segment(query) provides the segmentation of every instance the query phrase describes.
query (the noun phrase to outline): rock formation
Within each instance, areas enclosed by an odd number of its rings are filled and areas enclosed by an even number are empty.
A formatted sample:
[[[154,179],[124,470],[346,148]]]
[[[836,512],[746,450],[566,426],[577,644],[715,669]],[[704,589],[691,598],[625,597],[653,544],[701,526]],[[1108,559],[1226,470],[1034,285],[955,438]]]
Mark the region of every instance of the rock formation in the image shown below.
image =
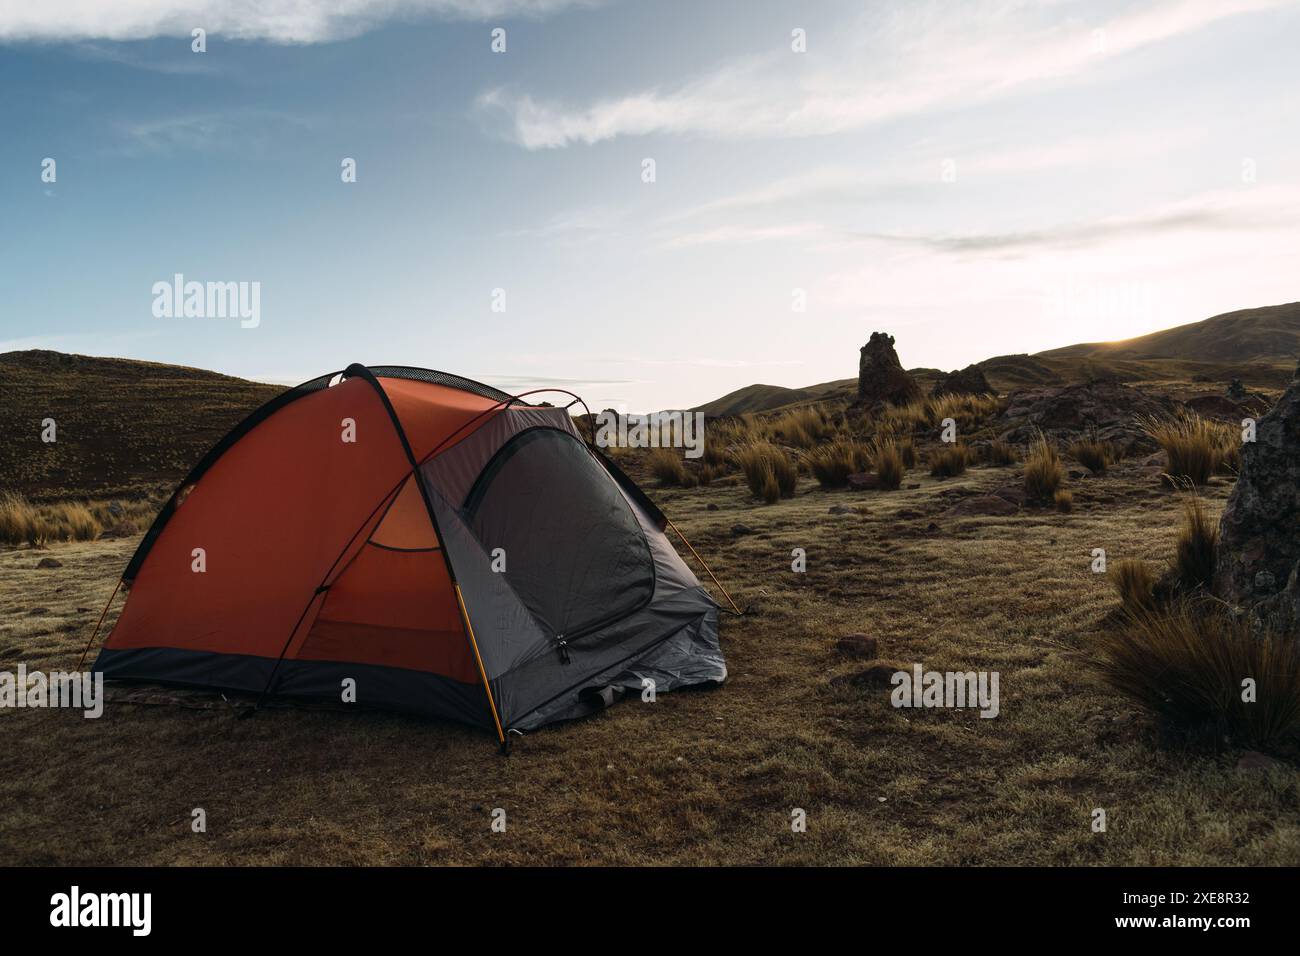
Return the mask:
[[[931,392],[932,397],[939,397],[945,395],[996,395],[996,391],[990,385],[982,370],[976,365],[972,364],[961,370],[955,370],[942,377],[934,386]]]
[[[1156,444],[1141,428],[1140,419],[1144,417],[1170,417],[1178,410],[1178,404],[1166,397],[1108,380],[1100,380],[1061,387],[1024,389],[1011,393],[997,425],[1003,440],[1019,445],[1031,442],[1039,430],[1064,438],[1092,435],[1130,453],[1154,450]]]
[[[903,368],[894,347],[894,338],[886,333],[873,332],[868,343],[860,349],[858,393],[858,403],[869,406],[879,404],[902,405],[918,400],[922,397],[920,386]]]
[[[1241,472],[1222,516],[1214,586],[1216,593],[1231,604],[1249,609],[1255,622],[1281,631],[1300,632],[1300,364],[1294,378],[1276,406],[1258,421],[1254,441],[1243,443]]]

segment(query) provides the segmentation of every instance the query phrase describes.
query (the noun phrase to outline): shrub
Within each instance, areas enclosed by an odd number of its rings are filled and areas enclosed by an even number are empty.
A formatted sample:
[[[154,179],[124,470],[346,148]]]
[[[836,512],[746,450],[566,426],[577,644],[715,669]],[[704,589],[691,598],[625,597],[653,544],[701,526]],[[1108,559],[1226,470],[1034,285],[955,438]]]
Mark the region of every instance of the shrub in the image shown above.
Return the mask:
[[[1013,446],[1006,442],[1000,440],[991,442],[987,447],[987,461],[994,465],[1012,465],[1019,459]]]
[[[1216,741],[1226,735],[1245,745],[1269,745],[1300,728],[1300,641],[1279,635],[1252,634],[1247,621],[1235,620],[1208,603],[1183,600],[1163,614],[1148,610],[1126,615],[1115,630],[1103,633],[1093,645],[1092,658],[1103,679],[1140,708],[1185,732],[1210,732]],[[1242,680],[1253,678],[1257,695],[1254,702],[1242,701]]]
[[[1215,568],[1215,555],[1218,543],[1218,527],[1210,518],[1201,500],[1194,496],[1189,496],[1184,505],[1183,523],[1176,542],[1173,570],[1179,585],[1185,590],[1190,591],[1200,588],[1209,588]]]
[[[1070,490],[1062,488],[1057,490],[1054,494],[1053,498],[1057,511],[1063,513],[1068,513],[1072,511],[1073,503],[1073,496]]]
[[[674,449],[658,448],[651,451],[647,460],[647,466],[651,474],[664,486],[678,486],[683,485],[687,478],[687,472],[682,458]]]
[[[1059,454],[1043,433],[1039,432],[1037,436],[1030,446],[1025,462],[1024,481],[1027,494],[1031,499],[1042,501],[1052,500],[1056,492],[1063,484],[1065,475]]]
[[[1146,417],[1139,420],[1140,427],[1164,450],[1168,459],[1167,473],[1176,484],[1204,485],[1219,468],[1225,456],[1224,446],[1228,443],[1235,444],[1235,434],[1230,426],[1206,419],[1195,413],[1189,411],[1170,419]]]
[[[1109,444],[1098,440],[1094,436],[1084,440],[1078,440],[1071,444],[1070,453],[1083,465],[1095,473],[1103,473],[1115,459],[1113,450]]]
[[[967,447],[959,444],[948,445],[937,451],[930,456],[930,475],[937,477],[953,477],[965,472],[968,464],[969,454]]]
[[[905,470],[903,457],[896,442],[886,440],[877,444],[872,451],[872,465],[878,478],[878,487],[882,490],[897,490],[901,485]]]
[[[1133,614],[1152,609],[1154,605],[1154,592],[1157,581],[1156,575],[1146,562],[1136,559],[1123,559],[1111,564],[1109,578],[1119,595],[1122,607],[1126,612]]]
[[[813,451],[807,458],[811,472],[823,488],[832,488],[843,487],[847,482],[848,475],[865,470],[869,465],[869,458],[866,449],[856,442],[844,440],[826,444]]]
[[[793,497],[797,483],[798,475],[797,465],[785,451],[767,441],[757,441],[740,446],[735,453],[736,463],[745,475],[746,481],[752,493],[770,503],[781,497]],[[772,487],[776,489],[774,498],[771,491]]]

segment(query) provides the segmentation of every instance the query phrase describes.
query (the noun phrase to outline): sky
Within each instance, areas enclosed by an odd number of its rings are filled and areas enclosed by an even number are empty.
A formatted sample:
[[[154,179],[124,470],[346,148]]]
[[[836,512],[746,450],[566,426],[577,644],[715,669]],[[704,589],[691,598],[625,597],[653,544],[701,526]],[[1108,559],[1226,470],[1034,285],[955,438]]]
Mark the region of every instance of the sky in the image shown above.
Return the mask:
[[[0,0],[0,351],[35,348],[186,364],[288,385],[358,362],[441,368],[514,391],[551,386],[578,391],[591,407],[642,411],[695,405],[757,381],[794,387],[856,376],[857,350],[876,329],[894,334],[904,366],[952,369],[993,356],[1138,335],[1232,310],[1300,300],[1300,4],[1291,0],[961,0],[957,2],[481,0],[114,0]],[[258,283],[258,320],[158,313],[156,284],[185,281]]]

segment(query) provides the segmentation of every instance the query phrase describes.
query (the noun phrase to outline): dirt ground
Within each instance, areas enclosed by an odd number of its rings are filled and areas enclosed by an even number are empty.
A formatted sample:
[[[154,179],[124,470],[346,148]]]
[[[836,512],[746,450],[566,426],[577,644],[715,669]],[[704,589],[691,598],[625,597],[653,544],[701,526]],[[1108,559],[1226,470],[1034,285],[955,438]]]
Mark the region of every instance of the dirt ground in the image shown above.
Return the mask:
[[[1258,770],[1237,769],[1240,751],[1190,751],[1168,744],[1147,720],[1095,680],[1078,654],[1116,600],[1104,576],[1091,573],[1092,552],[1167,561],[1178,523],[1179,501],[1130,460],[1099,477],[1073,479],[1074,513],[1032,510],[998,518],[945,515],[962,495],[1015,483],[1015,467],[981,467],[944,482],[913,471],[900,492],[828,492],[805,478],[795,499],[758,507],[733,479],[698,489],[651,491],[750,613],[721,621],[731,678],[716,690],[663,694],[652,705],[628,700],[600,716],[528,735],[504,759],[482,731],[376,712],[270,707],[247,719],[217,694],[186,697],[115,689],[98,721],[67,710],[0,710],[0,858],[18,864],[1253,864],[1300,864],[1300,775],[1290,762]],[[0,551],[0,669],[71,669],[138,538]],[[999,672],[1000,716],[982,720],[974,710],[895,710],[884,689],[830,682],[867,666],[836,655],[835,640],[854,631],[878,637],[882,658],[905,668]],[[1205,491],[1216,515],[1230,487],[1218,481]],[[790,570],[794,548],[807,551],[807,573]],[[193,809],[206,810],[207,833],[191,832]],[[807,831],[791,832],[793,809],[806,810]],[[506,832],[491,830],[493,808],[506,810]],[[1092,831],[1095,809],[1106,810],[1107,832]],[[36,570],[40,557],[55,557],[63,567]]]

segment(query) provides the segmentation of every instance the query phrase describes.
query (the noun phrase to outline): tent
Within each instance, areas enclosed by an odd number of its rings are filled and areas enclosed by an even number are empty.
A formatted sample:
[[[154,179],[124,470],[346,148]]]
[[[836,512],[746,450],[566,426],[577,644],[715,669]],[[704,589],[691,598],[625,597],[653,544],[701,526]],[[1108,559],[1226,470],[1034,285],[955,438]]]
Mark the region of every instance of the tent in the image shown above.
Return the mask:
[[[254,412],[211,450],[186,478],[146,534],[122,577],[128,598],[94,666],[106,677],[270,694],[343,700],[451,719],[489,729],[505,745],[508,734],[591,713],[628,693],[721,683],[727,674],[718,636],[718,607],[665,538],[666,517],[609,458],[584,442],[566,408],[536,405],[467,379],[421,368],[353,366],[293,388]]]

